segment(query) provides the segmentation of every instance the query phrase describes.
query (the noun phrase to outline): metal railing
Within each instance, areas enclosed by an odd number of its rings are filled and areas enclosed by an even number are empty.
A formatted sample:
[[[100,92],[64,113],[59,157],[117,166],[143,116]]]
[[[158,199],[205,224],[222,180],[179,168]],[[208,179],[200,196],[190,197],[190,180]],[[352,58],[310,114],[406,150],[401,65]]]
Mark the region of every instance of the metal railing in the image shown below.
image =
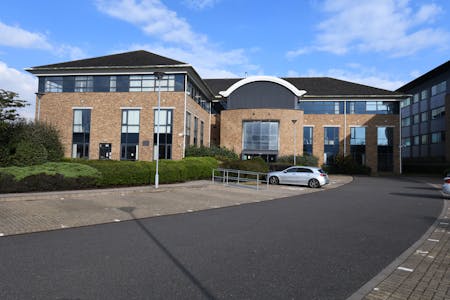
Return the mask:
[[[240,170],[230,169],[217,168],[212,170],[212,183],[221,183],[225,185],[236,185],[249,188],[254,188],[258,190],[262,187],[269,188],[269,182],[267,178],[267,173],[256,172]]]

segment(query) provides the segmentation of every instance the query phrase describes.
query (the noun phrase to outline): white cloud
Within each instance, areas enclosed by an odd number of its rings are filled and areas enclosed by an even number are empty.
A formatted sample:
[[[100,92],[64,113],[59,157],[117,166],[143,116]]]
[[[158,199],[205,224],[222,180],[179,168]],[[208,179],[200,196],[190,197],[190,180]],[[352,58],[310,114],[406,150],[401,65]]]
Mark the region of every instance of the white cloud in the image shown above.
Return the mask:
[[[233,77],[237,76],[236,71],[232,72],[231,69],[238,69],[238,73],[251,72],[259,72],[259,67],[251,64],[246,54],[247,50],[241,49],[223,50],[216,44],[210,41],[206,35],[194,31],[189,23],[175,12],[169,9],[159,0],[117,0],[113,1],[97,0],[97,6],[100,11],[110,16],[133,24],[139,28],[147,35],[154,38],[157,42],[130,45],[129,50],[143,49],[192,64],[202,77]]]
[[[50,50],[52,47],[48,41],[46,36],[42,34],[30,32],[20,28],[16,26],[10,26],[0,22],[0,45],[5,46],[24,48],[29,48]]]
[[[323,5],[323,11],[331,16],[318,24],[318,34],[314,45],[290,51],[286,55],[290,58],[314,51],[323,51],[338,54],[345,54],[354,50],[365,52],[385,52],[392,56],[405,56],[416,53],[427,48],[444,48],[450,42],[450,33],[442,29],[430,27],[432,22],[442,13],[442,8],[434,4],[424,4],[414,11],[408,0],[388,0],[368,1],[338,0],[324,0]]]
[[[201,10],[212,7],[220,1],[221,0],[184,0],[183,2],[189,7],[197,10]]]
[[[31,105],[19,111],[21,116],[30,119],[34,119],[35,103],[35,94],[37,87],[37,79],[31,75],[9,67],[6,63],[0,61],[0,89],[2,89],[15,92],[19,94],[19,99],[28,101],[27,102]]]
[[[361,67],[356,64],[351,64],[348,69],[341,69],[335,68],[324,71],[320,71],[312,69],[308,70],[303,76],[314,77],[330,77],[357,83],[389,90],[395,90],[405,84],[405,81],[394,79],[388,74],[379,72],[374,68],[367,68]]]
[[[48,37],[41,33],[36,33],[30,32],[17,26],[10,26],[1,22],[0,23],[0,46],[4,46],[18,48],[35,49],[39,49],[51,52],[60,57],[67,57],[71,59],[79,59],[87,56],[82,49],[78,47],[65,44],[59,45],[58,44],[49,42]]]

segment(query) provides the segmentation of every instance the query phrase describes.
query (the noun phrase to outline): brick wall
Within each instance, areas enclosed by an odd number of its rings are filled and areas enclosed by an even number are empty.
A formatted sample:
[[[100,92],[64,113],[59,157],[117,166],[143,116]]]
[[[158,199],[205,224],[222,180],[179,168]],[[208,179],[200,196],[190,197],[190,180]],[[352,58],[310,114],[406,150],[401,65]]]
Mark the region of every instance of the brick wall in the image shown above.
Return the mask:
[[[60,133],[65,149],[65,157],[71,157],[72,145],[73,107],[91,107],[91,127],[89,157],[97,160],[99,156],[99,143],[112,143],[112,159],[120,160],[121,124],[121,107],[133,108],[140,107],[139,160],[153,160],[154,109],[157,105],[157,93],[153,92],[103,93],[89,92],[91,93],[47,93],[41,97],[41,105],[40,120],[56,125]],[[161,92],[161,108],[173,108],[173,135],[172,158],[177,160],[183,158],[184,124],[184,92]],[[187,101],[187,108],[205,122],[205,143],[209,142],[209,114],[188,96]],[[143,141],[150,141],[150,146],[143,146]]]
[[[280,120],[279,139],[279,156],[293,155],[294,151],[293,140],[293,125],[291,120],[296,119],[299,121],[295,124],[297,131],[297,152],[299,155],[303,153],[303,126],[313,126],[313,155],[319,158],[319,165],[322,165],[324,161],[324,127],[329,126],[339,127],[340,153],[344,154],[344,134],[346,137],[346,155],[350,154],[350,127],[357,126],[366,126],[366,163],[375,174],[377,170],[377,127],[394,127],[394,143],[393,147],[394,173],[399,173],[400,168],[399,153],[399,115],[347,115],[347,126],[345,131],[345,122],[344,115],[332,115],[328,114],[320,115],[303,115],[303,111],[297,110],[269,109],[240,109],[222,111],[220,122],[220,145],[235,150],[239,155],[242,151],[242,122],[245,120]]]
[[[303,144],[303,131],[302,127],[303,111],[298,110],[276,109],[240,109],[236,110],[226,110],[221,112],[220,127],[220,145],[234,150],[239,155],[242,151],[242,122],[245,120],[272,120],[279,121],[279,156],[289,155],[293,155],[294,151],[294,126],[291,120],[297,120],[296,125],[296,139],[297,145],[296,150],[298,155],[302,154]]]

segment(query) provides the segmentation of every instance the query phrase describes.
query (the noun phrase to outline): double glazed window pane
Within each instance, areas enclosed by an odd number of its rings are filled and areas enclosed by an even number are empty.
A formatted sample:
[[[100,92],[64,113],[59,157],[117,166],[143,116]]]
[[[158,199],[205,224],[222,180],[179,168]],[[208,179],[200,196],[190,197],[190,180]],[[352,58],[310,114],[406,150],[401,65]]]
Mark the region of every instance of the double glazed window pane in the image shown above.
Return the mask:
[[[254,122],[244,122],[243,126],[243,130],[244,150],[278,150],[278,134],[279,122],[266,122],[256,121]]]
[[[139,123],[140,111],[138,110],[123,110],[122,113],[122,133],[139,133]]]

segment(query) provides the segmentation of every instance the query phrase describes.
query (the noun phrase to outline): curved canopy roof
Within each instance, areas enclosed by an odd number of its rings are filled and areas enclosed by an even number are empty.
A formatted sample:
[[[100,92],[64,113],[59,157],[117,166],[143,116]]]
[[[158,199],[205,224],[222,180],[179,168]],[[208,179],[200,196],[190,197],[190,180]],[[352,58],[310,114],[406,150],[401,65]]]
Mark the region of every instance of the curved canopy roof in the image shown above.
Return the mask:
[[[277,77],[267,76],[253,76],[239,80],[232,85],[225,91],[221,91],[218,93],[224,97],[227,97],[236,90],[246,84],[254,82],[262,81],[266,81],[275,83],[285,87],[298,97],[300,97],[307,93],[305,92],[307,91],[297,89],[296,87],[287,81],[283,79]]]

